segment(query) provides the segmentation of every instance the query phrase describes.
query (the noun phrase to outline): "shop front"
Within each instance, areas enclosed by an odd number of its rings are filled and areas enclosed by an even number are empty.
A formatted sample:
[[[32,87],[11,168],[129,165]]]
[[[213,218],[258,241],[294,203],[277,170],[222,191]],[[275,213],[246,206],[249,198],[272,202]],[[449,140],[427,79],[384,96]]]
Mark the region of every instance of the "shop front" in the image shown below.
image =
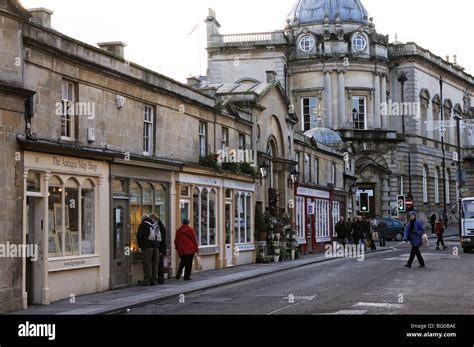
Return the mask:
[[[203,270],[220,269],[255,262],[254,221],[254,212],[255,186],[253,182],[244,182],[222,177],[211,177],[200,174],[180,173],[176,183],[177,195],[176,225],[180,225],[184,219],[189,219],[195,232],[199,247],[199,254],[203,261]],[[174,256],[177,262],[179,257]]]
[[[101,292],[109,289],[109,232],[109,187],[107,183],[109,176],[109,166],[107,162],[50,154],[24,151],[24,188],[23,229],[25,242],[29,245],[36,246],[38,250],[38,259],[24,259],[24,291],[28,304],[46,304],[66,298],[72,300],[79,295]]]
[[[173,168],[164,166],[155,168],[134,166],[138,163],[130,163],[124,164],[112,164],[110,181],[112,196],[111,203],[111,238],[110,243],[111,287],[116,288],[138,284],[143,278],[143,268],[142,263],[143,255],[137,244],[137,233],[143,215],[155,215],[161,220],[167,231],[167,249],[170,254],[171,245],[170,234],[172,226],[170,222],[170,201],[171,197],[170,190],[173,172]]]
[[[298,242],[302,247],[303,254],[311,254],[323,252],[326,244],[332,240],[333,236],[333,219],[334,214],[333,209],[334,205],[331,199],[331,191],[318,189],[300,185],[296,188],[295,207],[295,221],[298,232]]]

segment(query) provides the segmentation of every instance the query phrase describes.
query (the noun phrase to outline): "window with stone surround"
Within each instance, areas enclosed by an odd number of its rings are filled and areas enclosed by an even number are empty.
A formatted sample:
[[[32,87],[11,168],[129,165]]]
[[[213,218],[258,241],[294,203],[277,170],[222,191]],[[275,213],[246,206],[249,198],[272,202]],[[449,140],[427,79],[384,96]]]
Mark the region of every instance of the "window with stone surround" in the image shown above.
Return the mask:
[[[366,130],[366,126],[367,122],[366,123],[367,113],[367,106],[366,97],[357,96],[353,96],[355,97],[352,97],[352,110],[353,124],[353,128],[356,130]]]
[[[153,131],[154,115],[154,111],[153,107],[145,105],[144,108],[144,116],[143,139],[143,154],[147,156],[152,154],[153,150]]]
[[[60,114],[61,118],[61,139],[64,140],[74,141],[75,139],[76,122],[75,115],[76,89],[76,85],[74,82],[63,80],[62,83],[62,87],[61,110]]]
[[[301,99],[302,115],[303,122],[302,127],[302,131],[308,131],[312,129],[317,127],[318,122],[318,118],[321,113],[321,106],[318,97],[305,97]]]

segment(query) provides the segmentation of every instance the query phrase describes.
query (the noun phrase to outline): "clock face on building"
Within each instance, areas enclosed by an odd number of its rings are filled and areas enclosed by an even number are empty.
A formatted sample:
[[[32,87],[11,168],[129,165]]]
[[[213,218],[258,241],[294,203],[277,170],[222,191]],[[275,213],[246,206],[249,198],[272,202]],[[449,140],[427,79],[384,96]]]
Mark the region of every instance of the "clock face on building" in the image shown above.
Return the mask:
[[[366,37],[360,34],[356,34],[353,38],[352,44],[354,49],[358,51],[364,51],[367,46],[367,42]]]
[[[313,50],[313,49],[315,45],[315,40],[313,36],[311,35],[304,35],[304,36],[300,38],[299,45],[300,50],[307,53]]]

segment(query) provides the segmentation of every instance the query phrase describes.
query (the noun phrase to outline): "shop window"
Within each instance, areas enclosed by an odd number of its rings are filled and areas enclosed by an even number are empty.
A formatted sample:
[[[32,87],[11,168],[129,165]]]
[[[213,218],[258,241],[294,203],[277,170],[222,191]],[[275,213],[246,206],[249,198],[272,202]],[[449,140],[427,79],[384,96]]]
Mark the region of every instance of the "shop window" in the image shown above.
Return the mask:
[[[65,197],[65,225],[64,252],[65,256],[75,256],[80,254],[79,245],[79,186],[76,180],[70,179],[66,182]]]
[[[199,244],[201,240],[201,230],[200,226],[201,218],[201,210],[200,199],[201,195],[199,189],[194,187],[193,192],[193,226],[196,233],[196,237],[198,241]]]
[[[235,195],[234,204],[235,217],[234,226],[234,236],[237,244],[248,243],[252,243],[252,225],[251,221],[252,215],[251,211],[252,209],[252,195],[249,193],[237,192],[233,195]]]
[[[161,220],[164,225],[166,225],[166,212],[165,208],[166,204],[166,190],[164,186],[160,184],[156,184],[155,187],[155,210],[154,214]]]
[[[198,240],[199,246],[211,246],[216,244],[217,219],[216,206],[217,198],[216,191],[212,189],[202,188],[200,189],[196,187],[193,191],[193,224],[196,234]]]
[[[27,177],[27,191],[30,192],[41,192],[41,186],[40,175],[38,172],[30,171],[29,170]]]
[[[153,187],[149,184],[145,184],[143,187],[142,203],[143,215],[150,215],[154,214],[154,192]]]
[[[95,206],[95,202],[94,185],[90,180],[86,180],[81,187],[81,203],[82,221],[81,244],[81,254],[86,255],[95,254],[95,221],[94,216]]]
[[[131,221],[130,219],[131,227],[131,235],[132,233],[131,247],[132,251],[138,251],[138,245],[136,237],[141,220],[142,215],[141,202],[142,199],[141,188],[139,184],[135,182],[133,182],[130,187],[130,203]]]
[[[63,217],[62,208],[62,183],[58,177],[54,176],[49,180],[48,195],[48,252],[49,258],[60,257],[63,255],[62,248]]]
[[[209,196],[209,214],[208,212],[209,219],[208,224],[209,222],[208,239],[208,245],[215,245],[216,243],[216,210],[216,192],[215,190],[211,190]]]
[[[252,235],[251,231],[252,225],[252,199],[251,194],[247,194],[246,197],[246,242],[251,244],[252,240]]]

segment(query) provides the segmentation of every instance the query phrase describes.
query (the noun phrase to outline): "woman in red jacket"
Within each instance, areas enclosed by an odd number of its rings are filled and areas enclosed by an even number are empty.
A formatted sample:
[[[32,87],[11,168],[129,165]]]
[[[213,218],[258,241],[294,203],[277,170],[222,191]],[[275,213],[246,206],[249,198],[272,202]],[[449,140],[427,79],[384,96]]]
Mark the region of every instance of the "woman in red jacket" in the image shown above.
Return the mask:
[[[440,218],[438,222],[435,226],[435,233],[437,236],[438,237],[436,250],[437,250],[441,249],[440,248],[439,249],[440,243],[445,251],[448,247],[445,246],[443,238],[443,235],[445,231],[444,225],[442,220]]]
[[[184,280],[187,281],[192,280],[190,279],[194,255],[198,253],[198,246],[194,230],[189,226],[190,222],[189,220],[185,219],[182,226],[177,230],[175,239],[174,243],[177,251],[180,258],[180,263],[176,278],[178,280],[180,279],[183,269],[185,270]]]

